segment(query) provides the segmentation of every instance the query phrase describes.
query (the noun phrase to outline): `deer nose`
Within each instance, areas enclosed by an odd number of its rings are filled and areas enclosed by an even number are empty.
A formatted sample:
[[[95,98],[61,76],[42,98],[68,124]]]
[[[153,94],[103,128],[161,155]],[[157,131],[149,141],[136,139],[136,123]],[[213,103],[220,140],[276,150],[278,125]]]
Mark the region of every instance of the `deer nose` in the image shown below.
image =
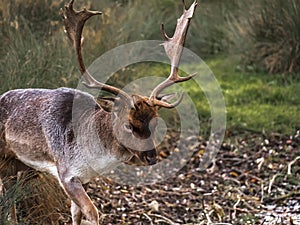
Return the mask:
[[[152,165],[156,164],[156,150],[154,149],[152,150],[151,150],[148,152],[147,153],[145,157],[146,161],[147,161],[148,165]]]
[[[146,156],[146,158],[148,165],[152,165],[156,164],[156,157],[153,158],[153,157]]]

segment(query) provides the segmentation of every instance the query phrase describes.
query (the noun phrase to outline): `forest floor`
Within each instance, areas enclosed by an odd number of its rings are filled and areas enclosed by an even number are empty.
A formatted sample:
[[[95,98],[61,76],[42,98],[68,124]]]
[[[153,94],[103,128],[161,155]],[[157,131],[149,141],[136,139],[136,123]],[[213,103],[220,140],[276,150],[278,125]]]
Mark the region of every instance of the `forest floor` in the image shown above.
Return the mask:
[[[208,142],[203,141],[193,149],[194,153],[188,163],[178,172],[176,176],[159,183],[138,187],[133,187],[126,185],[118,185],[107,179],[101,179],[90,185],[88,192],[95,201],[102,213],[101,224],[188,224],[192,225],[209,224],[268,224],[272,225],[287,224],[300,224],[300,132],[292,136],[283,136],[279,134],[273,134],[267,135],[248,133],[236,136],[228,131],[225,139],[214,162],[207,169],[201,171],[198,167],[202,156]],[[161,155],[165,156],[165,149]]]
[[[256,133],[234,132],[227,131],[226,136],[215,159],[206,170],[198,168],[208,143],[199,137],[196,142],[190,138],[186,141],[186,145],[192,152],[192,156],[175,175],[157,183],[139,186],[133,185],[121,185],[109,178],[100,178],[89,184],[87,191],[100,211],[100,224],[106,225],[125,224],[150,225],[154,224],[165,225],[177,225],[181,224],[192,225],[213,224],[256,225],[293,225],[300,224],[300,131],[291,136],[276,134],[265,135]],[[20,182],[21,188],[12,189],[6,196],[0,198],[0,202],[4,209],[9,209],[9,205],[13,202],[17,202],[18,215],[20,224],[71,224],[70,212],[69,210],[70,202],[63,193],[60,187],[42,174],[33,176],[24,183]],[[168,155],[172,155],[172,150],[177,149],[172,134],[166,136],[164,143],[160,148],[160,158],[167,161]]]

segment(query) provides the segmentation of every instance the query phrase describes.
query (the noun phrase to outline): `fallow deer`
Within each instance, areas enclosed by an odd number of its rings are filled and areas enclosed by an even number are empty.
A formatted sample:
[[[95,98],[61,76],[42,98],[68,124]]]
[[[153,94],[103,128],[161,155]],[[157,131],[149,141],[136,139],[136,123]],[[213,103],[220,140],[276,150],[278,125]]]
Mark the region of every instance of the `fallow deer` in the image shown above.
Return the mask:
[[[105,98],[97,102],[92,95],[81,91],[69,88],[59,88],[54,90],[44,89],[21,89],[9,91],[0,96],[0,160],[5,163],[0,169],[1,179],[10,176],[15,176],[17,172],[29,168],[52,174],[59,182],[71,201],[72,225],[81,225],[83,214],[92,225],[99,225],[98,211],[85,191],[86,184],[93,178],[109,170],[120,163],[129,161],[135,156],[143,165],[151,165],[156,163],[156,151],[153,136],[159,108],[174,108],[182,101],[182,94],[174,103],[168,103],[165,98],[158,96],[162,91],[173,84],[191,79],[194,75],[183,77],[178,76],[178,67],[190,21],[197,5],[197,0],[187,10],[184,6],[183,15],[178,19],[174,35],[171,39],[167,36],[162,25],[162,33],[165,40],[164,45],[165,51],[171,62],[171,71],[169,77],[164,81],[156,86],[149,97],[138,95],[130,95],[120,89],[97,81],[89,73],[84,64],[81,52],[82,33],[85,22],[91,17],[102,13],[85,9],[78,11],[73,9],[74,0],[71,0],[61,12],[65,27],[65,30],[75,49],[80,70],[85,80],[85,85],[90,88],[94,88],[109,92],[117,96],[116,98]],[[136,139],[144,140],[135,144],[134,148],[128,146],[126,142],[130,142]],[[113,110],[106,106],[108,101],[114,106]],[[11,215],[13,223],[17,223],[16,215]],[[81,106],[74,111],[74,102]],[[6,189],[13,184],[9,183],[4,183]],[[101,141],[96,142],[95,137]],[[16,213],[12,209],[12,214]]]

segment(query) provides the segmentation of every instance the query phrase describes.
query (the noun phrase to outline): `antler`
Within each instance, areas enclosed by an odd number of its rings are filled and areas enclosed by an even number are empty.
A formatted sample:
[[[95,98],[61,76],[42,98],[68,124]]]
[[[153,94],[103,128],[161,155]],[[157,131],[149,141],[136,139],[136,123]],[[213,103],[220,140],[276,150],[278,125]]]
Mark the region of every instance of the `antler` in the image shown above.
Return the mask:
[[[177,20],[176,28],[174,34],[172,38],[168,37],[165,31],[163,23],[161,27],[162,34],[165,40],[166,40],[163,44],[166,53],[171,62],[171,71],[169,77],[164,81],[157,86],[155,88],[152,92],[149,99],[149,104],[163,107],[168,108],[172,108],[177,106],[181,101],[183,97],[183,94],[181,94],[178,100],[172,104],[162,101],[157,99],[157,96],[166,88],[176,83],[183,82],[188,80],[197,74],[194,74],[184,77],[179,76],[178,71],[178,67],[182,53],[187,33],[191,18],[192,18],[197,5],[197,0],[195,0],[188,10],[187,10],[183,1],[184,8],[182,16]]]
[[[98,81],[87,71],[85,66],[83,60],[81,52],[82,40],[83,40],[82,35],[83,28],[85,23],[89,18],[93,16],[103,14],[98,11],[91,11],[84,8],[83,10],[79,11],[74,10],[73,7],[74,0],[72,0],[65,6],[65,10],[61,10],[60,14],[63,19],[65,27],[65,31],[72,43],[76,51],[77,60],[79,65],[79,68],[85,80],[84,84],[88,87],[93,88],[101,89],[116,95],[119,95],[129,106],[134,108],[133,102],[131,97],[125,92],[115,87],[102,83]]]

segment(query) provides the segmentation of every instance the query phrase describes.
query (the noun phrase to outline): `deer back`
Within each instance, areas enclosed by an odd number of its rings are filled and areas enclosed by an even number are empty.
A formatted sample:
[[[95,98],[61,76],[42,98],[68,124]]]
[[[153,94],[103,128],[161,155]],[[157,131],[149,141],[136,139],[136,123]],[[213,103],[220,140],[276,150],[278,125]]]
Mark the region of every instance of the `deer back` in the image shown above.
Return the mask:
[[[67,160],[85,161],[84,157],[96,149],[89,149],[89,152],[85,152],[91,145],[87,143],[77,143],[74,128],[78,130],[89,127],[89,124],[95,121],[94,115],[98,115],[101,118],[99,126],[107,123],[110,117],[99,106],[89,94],[66,88],[55,89],[57,90],[35,89],[13,90],[1,96],[0,101],[1,134],[2,150],[6,154],[14,155],[30,166],[39,170],[47,170],[48,165],[55,165],[63,159],[67,165]],[[102,139],[108,138],[112,139],[108,128],[106,131],[99,134],[100,137],[106,134]],[[97,148],[97,155],[105,154],[101,148]],[[73,110],[73,103],[75,102],[80,106]],[[88,129],[85,133],[86,141],[89,136]],[[105,125],[106,129],[110,125]],[[82,146],[87,146],[84,148],[79,148]],[[37,167],[46,167],[44,168],[36,168]]]

